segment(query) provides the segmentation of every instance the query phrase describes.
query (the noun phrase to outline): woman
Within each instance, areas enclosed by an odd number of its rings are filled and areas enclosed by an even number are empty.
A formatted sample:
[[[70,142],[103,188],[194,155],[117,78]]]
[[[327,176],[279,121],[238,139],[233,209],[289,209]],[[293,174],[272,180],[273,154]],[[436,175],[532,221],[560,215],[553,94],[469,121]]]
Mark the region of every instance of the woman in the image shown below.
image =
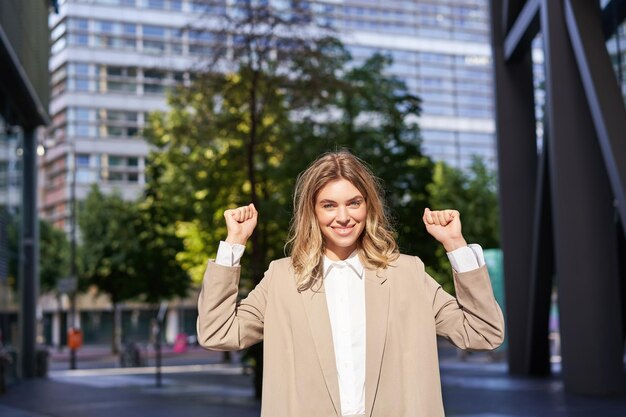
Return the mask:
[[[504,330],[503,314],[495,301],[480,246],[468,246],[462,235],[459,212],[453,210],[433,211],[426,209],[422,218],[428,232],[444,246],[452,263],[457,299],[448,294],[426,272],[420,258],[399,254],[384,208],[379,183],[363,162],[346,151],[322,155],[298,177],[294,197],[294,212],[290,234],[290,257],[272,261],[263,279],[249,295],[237,305],[240,258],[257,222],[257,212],[252,204],[224,212],[229,236],[220,245],[216,260],[208,263],[199,300],[198,339],[205,348],[216,350],[238,350],[264,340],[264,366],[261,417],[324,417],[355,416],[382,417],[444,416],[439,375],[436,335],[443,336],[462,349],[492,350],[502,343]]]

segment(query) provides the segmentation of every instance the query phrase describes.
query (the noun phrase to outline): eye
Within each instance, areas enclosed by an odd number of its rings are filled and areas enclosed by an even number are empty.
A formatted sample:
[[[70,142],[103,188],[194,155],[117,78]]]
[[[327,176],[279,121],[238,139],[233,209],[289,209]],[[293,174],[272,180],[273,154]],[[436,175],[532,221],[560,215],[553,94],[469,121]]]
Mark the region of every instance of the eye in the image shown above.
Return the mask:
[[[329,209],[333,207],[333,204],[329,203],[325,203],[321,206],[325,209]]]
[[[355,207],[359,207],[361,205],[362,201],[360,200],[355,200],[350,203],[350,206]]]

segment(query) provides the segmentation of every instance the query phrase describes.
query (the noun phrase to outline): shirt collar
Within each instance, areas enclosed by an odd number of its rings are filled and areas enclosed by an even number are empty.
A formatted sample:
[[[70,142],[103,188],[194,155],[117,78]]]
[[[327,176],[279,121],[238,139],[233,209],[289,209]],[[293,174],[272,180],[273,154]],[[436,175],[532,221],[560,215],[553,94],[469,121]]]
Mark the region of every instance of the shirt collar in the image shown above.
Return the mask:
[[[339,268],[348,267],[352,269],[361,279],[363,275],[364,268],[360,260],[357,252],[355,249],[346,260],[334,261],[330,259],[325,255],[323,257],[323,263],[324,277],[326,277],[332,268]]]

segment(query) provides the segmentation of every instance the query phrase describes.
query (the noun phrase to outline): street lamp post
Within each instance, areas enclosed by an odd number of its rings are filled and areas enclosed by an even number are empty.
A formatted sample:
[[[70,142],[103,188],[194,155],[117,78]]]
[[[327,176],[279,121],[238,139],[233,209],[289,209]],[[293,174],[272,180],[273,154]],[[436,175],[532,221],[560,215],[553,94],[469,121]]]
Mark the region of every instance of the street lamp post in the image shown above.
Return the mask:
[[[69,161],[69,167],[71,176],[70,193],[70,278],[77,281],[76,252],[76,156],[74,144],[71,142],[71,155]],[[77,324],[76,297],[77,285],[69,292],[70,300],[70,321],[72,329],[77,329]],[[77,366],[76,349],[75,345],[70,345],[70,369],[76,369]]]

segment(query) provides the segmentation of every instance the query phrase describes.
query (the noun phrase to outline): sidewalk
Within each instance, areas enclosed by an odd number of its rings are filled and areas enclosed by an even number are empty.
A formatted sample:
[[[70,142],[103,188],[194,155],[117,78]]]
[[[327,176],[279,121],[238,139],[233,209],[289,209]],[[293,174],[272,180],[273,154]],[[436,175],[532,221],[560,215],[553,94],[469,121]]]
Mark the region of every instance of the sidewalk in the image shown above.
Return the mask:
[[[204,364],[190,364],[170,365],[163,368],[162,388],[155,387],[154,367],[64,370],[51,371],[48,379],[24,381],[10,387],[7,393],[0,397],[0,417],[117,417],[143,416],[158,417],[212,417],[259,417],[260,405],[254,400],[250,377],[244,374],[241,366],[232,364],[226,365],[215,363],[220,354],[204,352]],[[440,357],[444,400],[447,417],[533,417],[537,416],[566,417],[626,417],[626,398],[590,398],[570,396],[563,393],[563,385],[558,377],[543,379],[518,378],[509,376],[504,362],[491,363],[484,356],[474,354],[466,361],[460,361],[454,351],[444,349]],[[201,352],[191,351],[188,360],[197,362]]]
[[[197,417],[204,416],[258,417],[260,408],[254,398],[249,376],[243,375],[241,366],[216,364],[212,365],[185,365],[163,367],[162,388],[156,388],[154,368],[120,368],[62,371],[52,371],[47,379],[24,381],[9,388],[8,392],[0,397],[0,416],[7,417],[121,417],[139,416],[162,417],[182,416]]]

